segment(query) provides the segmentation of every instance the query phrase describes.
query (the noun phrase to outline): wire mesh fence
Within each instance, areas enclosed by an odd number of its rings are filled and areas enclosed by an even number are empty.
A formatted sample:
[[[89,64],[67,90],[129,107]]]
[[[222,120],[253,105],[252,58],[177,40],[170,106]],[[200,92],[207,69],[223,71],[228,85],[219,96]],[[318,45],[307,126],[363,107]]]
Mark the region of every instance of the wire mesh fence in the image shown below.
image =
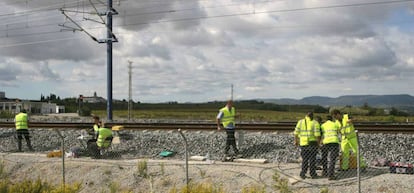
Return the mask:
[[[414,186],[407,181],[414,179],[412,165],[414,161],[413,134],[379,134],[365,133],[359,134],[360,150],[360,156],[365,164],[358,163],[356,154],[349,155],[348,168],[341,168],[345,161],[341,151],[340,144],[327,146],[315,145],[313,157],[315,166],[315,177],[310,174],[308,169],[304,179],[301,178],[302,158],[309,155],[303,155],[303,149],[294,145],[293,133],[236,131],[235,138],[239,152],[235,152],[230,148],[229,152],[225,153],[227,137],[226,133],[222,131],[183,131],[188,147],[179,131],[151,130],[122,130],[114,132],[110,146],[98,149],[99,156],[94,155],[89,148],[88,142],[93,137],[83,130],[66,130],[30,129],[31,143],[35,151],[30,151],[24,143],[22,150],[24,154],[17,153],[17,139],[14,129],[0,129],[0,150],[2,154],[2,159],[10,162],[12,170],[17,170],[16,165],[28,163],[32,168],[25,170],[32,176],[46,177],[45,172],[40,165],[46,163],[53,167],[55,173],[66,173],[67,182],[80,181],[79,172],[83,175],[91,175],[98,165],[102,167],[100,175],[88,178],[105,178],[108,188],[112,182],[117,182],[119,187],[123,187],[134,192],[166,192],[173,187],[188,184],[187,179],[191,182],[207,182],[224,188],[226,192],[240,192],[243,187],[258,186],[269,192],[280,192],[280,180],[287,179],[289,189],[293,192],[300,192],[304,190],[311,192],[319,192],[324,188],[338,192],[396,192],[410,192]],[[90,180],[82,180],[86,189],[98,183]],[[66,165],[62,166],[63,159],[53,159],[53,157],[61,158],[62,154],[66,160]],[[88,166],[89,170],[82,169],[77,163]],[[186,165],[186,153],[188,153],[189,165]],[[333,166],[332,170],[328,169],[331,161]],[[332,172],[336,178],[330,180]],[[27,157],[21,158],[30,155],[42,158]],[[71,174],[76,171],[78,174]]]

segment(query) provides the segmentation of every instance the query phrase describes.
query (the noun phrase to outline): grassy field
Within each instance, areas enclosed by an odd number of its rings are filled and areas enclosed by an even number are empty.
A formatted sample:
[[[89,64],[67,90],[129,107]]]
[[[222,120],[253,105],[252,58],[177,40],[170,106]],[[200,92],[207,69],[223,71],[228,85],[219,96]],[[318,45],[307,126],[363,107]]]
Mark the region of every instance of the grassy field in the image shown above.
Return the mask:
[[[133,110],[131,113],[131,119],[163,119],[186,120],[208,120],[215,121],[216,116],[219,110],[215,109],[191,109],[193,110],[185,109],[168,109],[164,110],[158,109],[152,110]],[[241,115],[236,121],[249,122],[269,122],[292,121],[296,121],[303,118],[305,115],[305,113],[299,112],[286,112],[266,110],[245,110],[241,109],[236,112]],[[354,120],[361,122],[367,122],[365,121],[376,122],[406,122],[407,120],[410,122],[414,121],[414,116],[394,116],[390,115],[386,116],[375,116],[357,115],[353,115]],[[128,119],[128,110],[117,110],[113,112],[113,119]],[[91,113],[98,115],[103,118],[106,117],[106,111],[94,111]],[[315,116],[321,116],[323,120],[326,120],[327,113],[315,113]]]

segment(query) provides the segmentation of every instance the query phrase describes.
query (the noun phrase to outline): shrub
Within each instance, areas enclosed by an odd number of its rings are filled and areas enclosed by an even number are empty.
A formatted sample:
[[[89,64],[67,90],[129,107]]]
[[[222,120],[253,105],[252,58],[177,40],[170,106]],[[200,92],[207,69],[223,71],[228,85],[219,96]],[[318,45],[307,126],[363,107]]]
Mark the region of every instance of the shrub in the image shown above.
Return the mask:
[[[6,118],[7,119],[14,118],[14,116],[11,112],[7,111],[0,111],[0,118]]]
[[[212,184],[208,183],[203,183],[195,184],[191,183],[186,186],[185,186],[178,190],[176,187],[174,187],[168,192],[171,193],[225,193],[222,187],[222,186],[217,187]]]
[[[63,185],[58,186],[50,185],[50,184],[39,179],[35,180],[36,181],[29,180],[25,180],[21,182],[16,183],[12,183],[9,179],[4,179],[0,181],[0,192],[9,193],[35,193],[39,192],[58,193],[76,193],[80,191],[81,185],[77,183],[76,183],[72,185],[67,185],[63,186]]]
[[[289,187],[289,183],[287,179],[285,178],[281,178],[278,172],[275,169],[275,172],[272,177],[272,178],[274,182],[273,188],[276,190],[277,190],[282,193],[293,193],[293,192]]]
[[[146,178],[148,177],[148,168],[147,161],[145,160],[141,161],[140,160],[137,164],[137,175],[141,177]]]

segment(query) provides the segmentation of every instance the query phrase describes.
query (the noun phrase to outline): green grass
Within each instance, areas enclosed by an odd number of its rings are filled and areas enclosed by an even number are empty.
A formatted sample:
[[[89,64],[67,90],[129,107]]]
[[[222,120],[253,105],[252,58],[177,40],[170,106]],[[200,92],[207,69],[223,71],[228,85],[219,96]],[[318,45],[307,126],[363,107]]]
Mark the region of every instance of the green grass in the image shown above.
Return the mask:
[[[153,110],[133,110],[131,113],[132,119],[163,119],[186,120],[198,120],[215,121],[218,109],[167,109],[165,110],[155,109]],[[292,121],[296,121],[304,117],[306,115],[301,112],[286,112],[267,110],[245,110],[241,109],[236,111],[241,116],[235,120],[238,122],[269,122]],[[351,114],[357,123],[358,121],[363,122],[369,121],[374,122],[403,122],[410,121],[414,121],[414,116],[394,116],[390,115],[374,116]],[[113,119],[126,119],[128,116],[128,110],[117,110],[113,112]],[[101,110],[99,111],[94,111],[91,113],[98,115],[103,118],[106,117],[106,111]],[[315,116],[321,116],[324,121],[329,113],[315,113]]]

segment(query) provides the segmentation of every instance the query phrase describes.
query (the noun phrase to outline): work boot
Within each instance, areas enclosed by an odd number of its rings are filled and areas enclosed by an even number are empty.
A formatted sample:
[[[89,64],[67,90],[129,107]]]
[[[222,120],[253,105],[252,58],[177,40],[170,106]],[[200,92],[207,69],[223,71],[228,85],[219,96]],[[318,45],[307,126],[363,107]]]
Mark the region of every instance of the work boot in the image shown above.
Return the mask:
[[[28,140],[26,141],[27,145],[27,146],[29,150],[30,151],[34,151],[32,147],[31,142],[32,141]]]

